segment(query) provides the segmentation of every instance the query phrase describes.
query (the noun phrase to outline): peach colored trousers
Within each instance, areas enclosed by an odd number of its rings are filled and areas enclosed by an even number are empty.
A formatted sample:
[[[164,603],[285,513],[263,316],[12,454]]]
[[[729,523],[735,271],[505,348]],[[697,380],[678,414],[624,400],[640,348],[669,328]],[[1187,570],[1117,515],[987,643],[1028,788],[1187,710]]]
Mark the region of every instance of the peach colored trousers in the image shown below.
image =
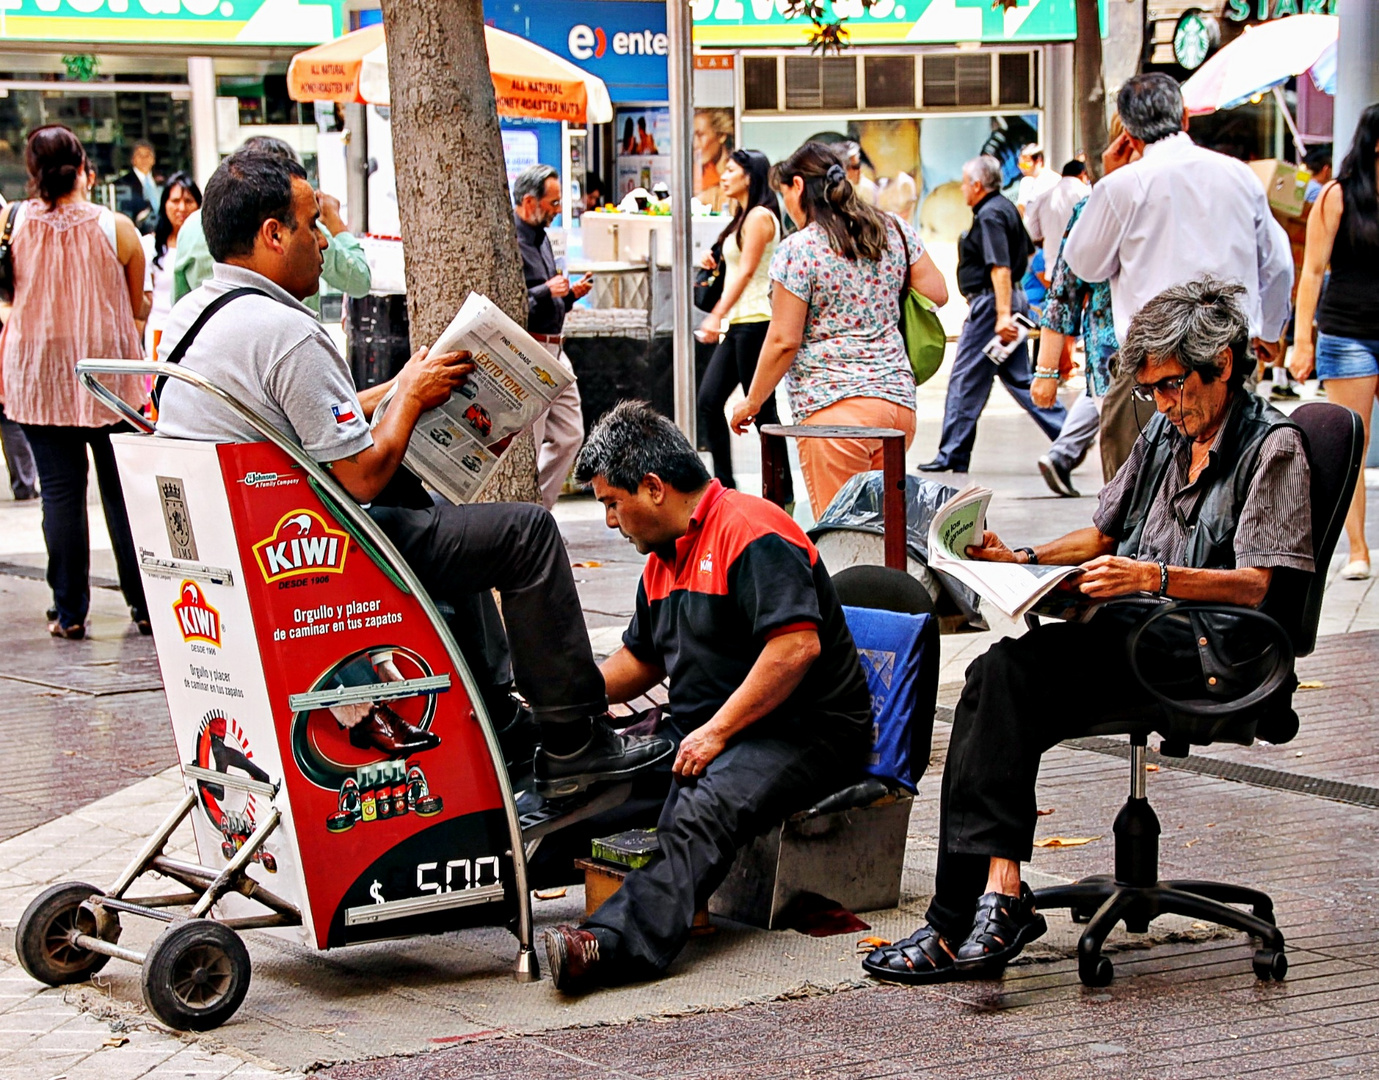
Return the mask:
[[[797,440],[801,466],[815,519],[819,518],[837,493],[852,476],[860,472],[881,469],[883,464],[882,443],[874,439],[805,438]],[[807,425],[861,426],[894,428],[905,432],[905,449],[911,447],[916,431],[916,410],[880,398],[858,397],[845,399],[812,413],[803,423]]]

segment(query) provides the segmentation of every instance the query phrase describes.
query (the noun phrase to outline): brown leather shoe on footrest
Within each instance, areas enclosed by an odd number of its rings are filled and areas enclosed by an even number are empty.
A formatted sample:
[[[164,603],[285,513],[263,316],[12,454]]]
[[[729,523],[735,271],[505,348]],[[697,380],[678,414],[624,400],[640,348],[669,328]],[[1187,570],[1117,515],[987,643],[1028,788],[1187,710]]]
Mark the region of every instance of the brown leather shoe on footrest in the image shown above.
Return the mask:
[[[418,727],[408,722],[386,705],[377,703],[366,718],[349,729],[349,742],[359,749],[373,749],[393,757],[404,757],[411,754],[435,748],[440,744],[440,738],[429,730]]]

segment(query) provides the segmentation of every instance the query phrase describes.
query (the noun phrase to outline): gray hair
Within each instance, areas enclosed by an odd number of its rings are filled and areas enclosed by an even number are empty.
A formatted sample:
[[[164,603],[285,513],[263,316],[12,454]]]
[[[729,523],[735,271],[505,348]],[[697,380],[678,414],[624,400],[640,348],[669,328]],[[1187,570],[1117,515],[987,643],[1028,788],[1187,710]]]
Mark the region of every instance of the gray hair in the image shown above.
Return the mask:
[[[532,195],[539,201],[544,195],[547,182],[553,178],[558,178],[558,170],[547,164],[536,164],[523,169],[514,180],[512,187],[512,196],[514,204],[519,206],[527,195]]]
[[[1002,170],[1000,162],[992,155],[983,154],[966,162],[963,166],[962,172],[965,177],[978,183],[987,191],[996,191],[1001,188]]]
[[[1166,289],[1143,306],[1132,319],[1119,354],[1118,367],[1121,374],[1134,379],[1147,365],[1176,358],[1189,372],[1197,371],[1206,384],[1220,378],[1225,364],[1220,353],[1229,350],[1233,364],[1228,385],[1233,391],[1242,385],[1248,372],[1249,322],[1244,306],[1248,294],[1244,285],[1205,275]]]
[[[1134,76],[1123,84],[1117,95],[1117,109],[1126,132],[1149,145],[1183,130],[1184,103],[1178,82],[1166,74],[1155,72]]]
[[[709,474],[697,452],[674,424],[645,401],[623,400],[603,415],[590,431],[576,463],[575,474],[579,483],[587,483],[599,475],[611,486],[635,493],[646,475],[654,474],[677,491],[688,493],[702,488],[709,480]]]

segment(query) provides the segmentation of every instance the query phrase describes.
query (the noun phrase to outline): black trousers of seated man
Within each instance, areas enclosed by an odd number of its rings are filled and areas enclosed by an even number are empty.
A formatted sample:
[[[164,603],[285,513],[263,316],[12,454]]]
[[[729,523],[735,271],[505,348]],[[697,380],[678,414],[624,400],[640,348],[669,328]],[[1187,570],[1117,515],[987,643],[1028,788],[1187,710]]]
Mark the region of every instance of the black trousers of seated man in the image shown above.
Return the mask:
[[[497,589],[501,596],[512,671],[518,687],[543,725],[543,740],[552,743],[550,725],[572,724],[572,745],[548,747],[559,754],[579,750],[589,735],[578,725],[607,709],[605,682],[595,662],[567,553],[553,517],[542,507],[524,503],[501,503],[455,506],[444,502],[421,508],[373,504],[368,511],[397,547],[432,597],[453,604],[463,624],[467,614],[492,608],[475,599],[487,590]],[[465,653],[472,667],[488,666],[490,678],[502,661],[501,643],[491,640],[498,628],[488,625],[482,633],[470,618],[469,625],[475,632]]]
[[[956,708],[941,788],[939,848],[935,892],[925,918],[954,948],[970,934],[977,901],[985,891],[992,856],[1025,863],[1031,858],[1036,819],[1036,782],[1042,754],[1062,740],[1082,735],[1111,716],[1151,721],[1162,715],[1137,683],[1128,661],[1127,636],[1145,610],[1103,608],[1088,623],[1050,623],[1016,638],[1001,639],[968,667],[962,696]],[[1142,668],[1168,695],[1202,696],[1202,673],[1189,628],[1162,625],[1147,650]]]
[[[582,927],[594,932],[610,965],[610,978],[650,978],[662,975],[689,939],[695,913],[725,879],[740,848],[790,814],[807,807],[862,775],[869,730],[810,732],[802,722],[776,714],[761,719],[722,751],[700,776],[690,781],[674,780],[657,824],[659,852],[647,866],[630,872],[622,886],[589,917]]]

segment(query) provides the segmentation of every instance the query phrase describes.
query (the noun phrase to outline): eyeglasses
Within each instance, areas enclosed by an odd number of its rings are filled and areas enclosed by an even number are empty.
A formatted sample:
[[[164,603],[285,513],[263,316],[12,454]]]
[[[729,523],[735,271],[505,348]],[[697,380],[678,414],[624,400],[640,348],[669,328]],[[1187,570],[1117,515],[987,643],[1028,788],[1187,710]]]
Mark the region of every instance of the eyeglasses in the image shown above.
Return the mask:
[[[1158,394],[1167,397],[1179,395],[1191,373],[1191,371],[1180,376],[1165,378],[1152,383],[1135,383],[1130,393],[1138,400],[1144,402],[1153,402]]]

